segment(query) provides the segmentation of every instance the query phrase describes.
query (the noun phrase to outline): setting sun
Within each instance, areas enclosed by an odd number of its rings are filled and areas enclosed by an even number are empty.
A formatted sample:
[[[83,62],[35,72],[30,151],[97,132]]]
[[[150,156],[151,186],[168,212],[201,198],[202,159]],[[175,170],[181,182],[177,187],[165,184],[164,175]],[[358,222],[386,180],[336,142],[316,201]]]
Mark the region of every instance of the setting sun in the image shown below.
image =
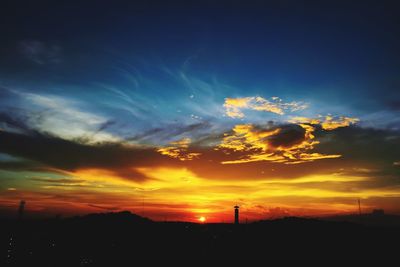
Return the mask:
[[[201,216],[201,218],[200,216],[198,220],[202,223],[204,223],[206,220],[207,219],[203,216]]]

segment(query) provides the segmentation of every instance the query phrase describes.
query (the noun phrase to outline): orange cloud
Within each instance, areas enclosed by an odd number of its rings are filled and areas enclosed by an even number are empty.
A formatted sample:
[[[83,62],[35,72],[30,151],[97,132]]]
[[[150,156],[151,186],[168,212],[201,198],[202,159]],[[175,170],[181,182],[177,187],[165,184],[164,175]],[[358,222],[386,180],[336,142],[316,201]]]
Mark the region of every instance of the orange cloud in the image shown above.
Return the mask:
[[[230,149],[236,151],[247,151],[255,149],[260,149],[264,151],[268,151],[268,143],[261,141],[270,136],[279,133],[280,129],[269,130],[261,131],[255,131],[253,125],[249,124],[239,124],[232,129],[233,133],[232,135],[225,134],[222,143],[217,147],[221,148],[225,148]]]
[[[163,147],[158,149],[157,151],[163,155],[166,155],[173,158],[176,158],[182,161],[191,160],[201,155],[201,153],[188,153],[187,151],[189,146],[191,142],[191,138],[183,138],[183,139],[173,142],[171,142],[169,146]]]
[[[306,104],[299,102],[294,102],[284,103],[279,97],[273,97],[269,100],[258,96],[256,97],[232,98],[226,98],[223,106],[225,107],[225,114],[232,118],[243,118],[244,116],[243,109],[247,109],[259,111],[263,111],[270,112],[281,115],[285,114],[285,110],[295,111],[302,110],[308,107]]]
[[[306,162],[322,159],[342,157],[339,155],[328,155],[308,152],[313,149],[315,145],[319,144],[319,141],[316,141],[313,133],[316,129],[311,125],[307,124],[291,125],[286,125],[270,129],[260,129],[250,124],[238,124],[232,130],[232,134],[226,134],[222,141],[216,149],[223,149],[226,153],[235,152],[246,152],[246,154],[239,157],[238,159],[222,161],[222,164],[233,164],[260,161],[267,161],[290,164]]]
[[[325,119],[325,121],[321,124],[323,129],[328,130],[332,130],[341,127],[346,127],[359,121],[360,120],[356,118],[344,117],[339,117],[339,119],[335,120],[334,119],[334,118],[330,116],[326,116]]]
[[[333,130],[342,127],[347,127],[358,122],[359,120],[358,118],[354,118],[342,116],[335,118],[333,116],[327,115],[327,116],[319,118],[296,117],[291,118],[288,122],[295,123],[303,123],[315,125],[321,125],[322,129],[327,130]]]

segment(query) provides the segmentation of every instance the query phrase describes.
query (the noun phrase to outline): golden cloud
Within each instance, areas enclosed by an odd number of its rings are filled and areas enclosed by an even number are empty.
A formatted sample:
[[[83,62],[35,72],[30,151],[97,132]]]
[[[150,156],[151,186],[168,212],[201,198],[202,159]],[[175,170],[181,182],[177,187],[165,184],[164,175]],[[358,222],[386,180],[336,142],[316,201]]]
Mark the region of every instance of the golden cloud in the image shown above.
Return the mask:
[[[305,109],[309,106],[307,104],[300,102],[294,102],[284,103],[279,97],[273,97],[269,100],[258,96],[256,97],[232,98],[226,98],[224,103],[225,113],[228,116],[232,118],[243,118],[244,116],[243,109],[248,109],[252,110],[261,111],[271,112],[276,114],[283,115],[285,110],[296,111]]]
[[[163,155],[166,155],[173,158],[176,158],[182,161],[191,160],[201,155],[201,153],[190,153],[187,151],[189,146],[191,142],[191,138],[183,138],[183,139],[173,142],[170,143],[169,146],[163,147],[158,149],[157,151]]]
[[[232,152],[246,152],[246,154],[241,156],[237,159],[232,160],[222,161],[222,164],[230,164],[245,163],[259,161],[268,161],[289,164],[293,164],[307,162],[322,159],[342,157],[339,155],[328,155],[317,153],[309,153],[320,141],[316,141],[313,133],[316,129],[311,125],[307,124],[289,125],[284,125],[268,129],[258,128],[250,124],[239,124],[234,127],[231,134],[225,134],[224,138],[217,148],[223,150],[229,154]]]
[[[217,147],[222,148],[227,148],[236,151],[247,151],[255,149],[259,149],[264,151],[268,151],[268,143],[261,141],[264,139],[275,134],[279,133],[280,129],[260,131],[255,130],[253,125],[249,124],[239,124],[232,129],[233,133],[232,135],[225,134],[222,143]]]
[[[323,159],[342,157],[337,154],[331,155],[327,155],[310,151],[319,143],[314,136],[316,125],[320,125],[322,129],[330,131],[342,127],[346,127],[360,120],[356,118],[346,117],[335,117],[328,115],[324,117],[320,116],[318,118],[294,117],[288,122],[295,124],[265,129],[260,129],[250,124],[241,124],[237,125],[233,128],[231,133],[225,135],[222,141],[217,147],[217,149],[223,149],[228,155],[232,152],[247,152],[247,155],[241,155],[238,159],[222,161],[223,164],[246,163],[246,162],[263,161],[282,162],[288,164],[293,164]],[[244,118],[243,109],[247,109],[261,111],[266,111],[282,115],[288,110],[293,112],[307,108],[307,105],[301,102],[296,102],[284,103],[279,97],[272,97],[271,100],[256,96],[257,97],[231,98],[226,98],[224,105],[227,116],[235,118]]]
[[[347,127],[358,122],[359,120],[358,118],[354,118],[342,116],[336,118],[332,116],[328,115],[327,116],[319,118],[296,117],[291,118],[288,122],[295,123],[302,123],[316,125],[321,125],[322,129],[327,130],[333,130],[342,127]]]
[[[334,118],[330,116],[326,116],[325,119],[325,121],[321,124],[323,129],[328,130],[332,130],[341,127],[346,127],[359,121],[359,119],[355,118],[345,117],[341,117],[337,120],[334,120]]]

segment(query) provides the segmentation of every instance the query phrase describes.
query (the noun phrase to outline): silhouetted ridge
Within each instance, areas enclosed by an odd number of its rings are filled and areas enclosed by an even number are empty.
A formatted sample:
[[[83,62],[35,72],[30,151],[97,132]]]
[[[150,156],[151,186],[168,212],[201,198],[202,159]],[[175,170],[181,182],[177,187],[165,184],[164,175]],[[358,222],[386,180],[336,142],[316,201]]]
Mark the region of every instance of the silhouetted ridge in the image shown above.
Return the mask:
[[[351,231],[356,228],[358,229],[363,227],[353,222],[345,221],[336,221],[324,220],[315,218],[293,217],[285,217],[280,219],[268,220],[264,220],[253,223],[256,226],[274,228],[285,228],[292,232],[307,230],[314,231],[325,231],[328,229],[330,229]]]
[[[357,214],[341,215],[328,217],[324,218],[324,220],[340,222],[348,222],[366,225],[373,226],[399,227],[400,225],[400,216],[396,215],[384,214],[380,214],[369,213],[365,214],[360,214],[362,215]]]
[[[68,219],[69,220],[78,222],[99,223],[127,223],[132,224],[130,223],[142,224],[149,223],[153,222],[153,221],[149,219],[130,212],[131,211],[123,211],[119,212],[96,213],[95,213],[82,216],[78,216]]]

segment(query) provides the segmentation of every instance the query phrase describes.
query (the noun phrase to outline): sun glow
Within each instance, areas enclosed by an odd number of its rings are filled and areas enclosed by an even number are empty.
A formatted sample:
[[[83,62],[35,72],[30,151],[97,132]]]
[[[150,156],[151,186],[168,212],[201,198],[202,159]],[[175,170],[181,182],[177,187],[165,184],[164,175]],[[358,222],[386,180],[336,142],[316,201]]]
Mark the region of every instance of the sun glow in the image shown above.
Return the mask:
[[[206,222],[206,218],[204,216],[200,216],[198,220],[202,223]]]

